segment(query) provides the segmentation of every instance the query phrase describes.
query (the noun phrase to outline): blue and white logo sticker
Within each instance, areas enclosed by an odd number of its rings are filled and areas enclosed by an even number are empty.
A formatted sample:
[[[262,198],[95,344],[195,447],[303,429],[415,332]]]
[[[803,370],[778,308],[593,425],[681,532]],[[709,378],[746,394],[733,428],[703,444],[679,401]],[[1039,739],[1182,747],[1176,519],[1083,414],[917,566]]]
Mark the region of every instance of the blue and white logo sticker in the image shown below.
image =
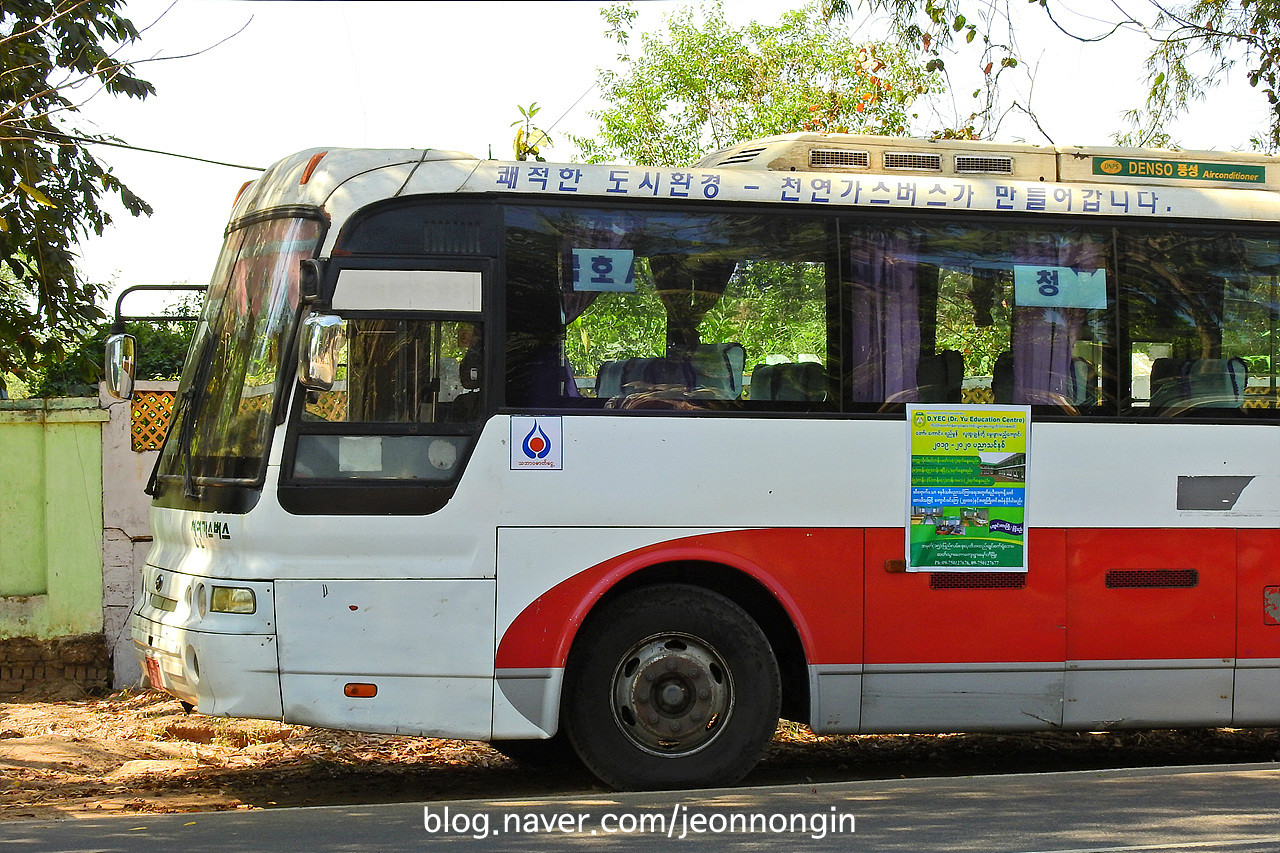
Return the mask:
[[[544,470],[562,470],[562,419],[557,417],[511,416],[510,448],[511,470],[539,469]]]

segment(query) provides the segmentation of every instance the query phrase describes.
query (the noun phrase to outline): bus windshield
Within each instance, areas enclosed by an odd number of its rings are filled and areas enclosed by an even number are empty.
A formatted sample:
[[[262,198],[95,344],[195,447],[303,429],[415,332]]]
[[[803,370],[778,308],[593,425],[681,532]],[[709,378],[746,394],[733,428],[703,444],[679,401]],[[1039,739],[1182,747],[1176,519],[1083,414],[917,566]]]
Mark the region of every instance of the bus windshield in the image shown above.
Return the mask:
[[[313,257],[324,227],[318,219],[291,217],[258,220],[228,233],[209,290],[207,300],[187,357],[179,387],[174,420],[156,473],[160,479],[182,477],[190,482],[213,481],[255,482],[261,477],[286,349],[295,319],[298,302],[300,260]]]

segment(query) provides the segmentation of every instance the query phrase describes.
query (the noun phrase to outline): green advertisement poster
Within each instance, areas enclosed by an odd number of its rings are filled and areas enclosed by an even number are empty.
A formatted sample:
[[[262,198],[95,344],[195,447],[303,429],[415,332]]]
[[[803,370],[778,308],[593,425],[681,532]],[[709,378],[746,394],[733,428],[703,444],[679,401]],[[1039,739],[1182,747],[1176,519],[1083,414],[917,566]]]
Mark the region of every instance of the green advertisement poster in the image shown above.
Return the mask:
[[[908,519],[906,529],[907,571],[1026,571],[1025,485],[1029,447],[1030,408],[1025,406],[972,406],[918,405],[907,408],[910,456]]]

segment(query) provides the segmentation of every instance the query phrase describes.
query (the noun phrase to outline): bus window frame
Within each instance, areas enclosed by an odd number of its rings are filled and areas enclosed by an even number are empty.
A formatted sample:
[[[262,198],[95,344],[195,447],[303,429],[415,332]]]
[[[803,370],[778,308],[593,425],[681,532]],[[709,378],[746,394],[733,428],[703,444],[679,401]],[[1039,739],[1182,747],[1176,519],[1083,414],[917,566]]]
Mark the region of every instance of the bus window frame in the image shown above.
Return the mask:
[[[475,421],[467,423],[371,422],[328,422],[303,420],[307,391],[294,376],[292,398],[288,411],[278,490],[279,503],[288,513],[302,515],[341,515],[360,514],[425,515],[441,510],[456,491],[488,419],[492,416],[498,396],[494,386],[497,348],[492,342],[498,276],[494,259],[487,256],[345,255],[336,250],[325,269],[318,296],[309,307],[313,312],[330,314],[344,319],[411,320],[434,322],[468,322],[480,324],[485,340],[483,374],[488,377],[477,392],[481,395]],[[300,436],[307,435],[388,436],[467,436],[466,450],[459,456],[454,473],[449,479],[424,480],[366,477],[335,478],[299,477],[295,471]],[[328,308],[340,272],[348,270],[373,270],[479,272],[482,277],[482,309],[475,312],[383,310],[372,308],[332,311]]]

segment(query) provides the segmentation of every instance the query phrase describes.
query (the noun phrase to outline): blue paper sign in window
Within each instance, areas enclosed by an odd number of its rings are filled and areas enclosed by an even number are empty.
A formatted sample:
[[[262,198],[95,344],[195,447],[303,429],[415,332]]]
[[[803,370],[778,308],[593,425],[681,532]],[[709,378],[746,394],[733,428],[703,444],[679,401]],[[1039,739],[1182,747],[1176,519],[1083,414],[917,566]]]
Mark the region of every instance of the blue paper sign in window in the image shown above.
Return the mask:
[[[1069,267],[1026,265],[1014,265],[1015,303],[1019,306],[1099,309],[1106,309],[1106,270],[1080,271]]]
[[[634,251],[624,249],[576,249],[572,249],[572,290],[580,292],[635,292]]]

